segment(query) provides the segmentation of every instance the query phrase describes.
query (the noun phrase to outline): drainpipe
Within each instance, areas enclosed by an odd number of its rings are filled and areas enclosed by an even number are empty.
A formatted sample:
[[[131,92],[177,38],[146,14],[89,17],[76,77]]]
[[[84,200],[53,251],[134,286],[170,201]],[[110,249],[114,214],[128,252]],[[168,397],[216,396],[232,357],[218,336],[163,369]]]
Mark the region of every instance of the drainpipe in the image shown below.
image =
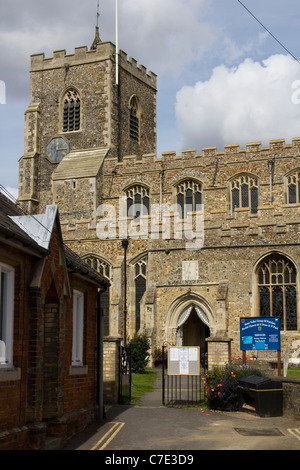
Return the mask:
[[[270,206],[273,202],[273,195],[272,190],[274,175],[275,166],[275,162],[276,154],[274,154],[273,157],[273,159],[268,160],[269,173],[270,183],[270,200],[269,198]]]
[[[127,258],[126,256],[129,243],[128,239],[123,239],[122,242],[122,246],[124,250],[124,347],[126,350],[126,331],[127,313]]]

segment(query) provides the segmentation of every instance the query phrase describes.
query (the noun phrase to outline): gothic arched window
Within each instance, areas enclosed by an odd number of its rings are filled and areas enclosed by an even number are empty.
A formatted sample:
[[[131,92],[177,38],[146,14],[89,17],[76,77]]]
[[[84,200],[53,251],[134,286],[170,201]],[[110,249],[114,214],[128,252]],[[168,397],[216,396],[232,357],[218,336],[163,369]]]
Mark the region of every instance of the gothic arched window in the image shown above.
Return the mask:
[[[250,209],[251,213],[256,214],[258,206],[258,181],[255,177],[248,175],[242,175],[231,181],[230,186],[231,203],[232,213],[234,213],[236,209],[241,208],[245,208]]]
[[[288,204],[295,204],[300,203],[300,170],[298,170],[288,176],[287,177],[287,200]]]
[[[129,188],[126,193],[127,199],[127,214],[129,217],[134,216],[138,220],[141,215],[149,215],[150,205],[150,193],[149,189],[144,186],[140,185],[136,185]]]
[[[141,260],[135,264],[135,312],[136,328],[136,332],[138,332],[140,328],[141,324],[141,314],[140,303],[146,291],[147,281],[147,264],[145,259]]]
[[[111,268],[109,264],[95,255],[89,255],[84,257],[84,261],[91,267],[98,272],[103,276],[109,280],[111,280]],[[104,316],[103,329],[104,336],[109,336],[109,327],[110,305],[110,287],[108,287],[106,291],[101,294],[101,307],[103,310]]]
[[[280,317],[281,330],[298,330],[297,315],[297,289],[296,285],[297,279],[296,269],[293,263],[283,256],[275,254],[270,256],[261,263],[258,272],[259,308],[260,316],[271,316]]]
[[[130,101],[130,107],[129,105],[130,113],[130,139],[136,142],[139,142],[140,132],[140,109],[138,100],[136,96],[133,96]]]
[[[74,89],[69,89],[64,96],[63,101],[63,132],[69,132],[76,131],[80,129],[81,119],[81,103],[79,93]]]
[[[178,208],[181,212],[183,219],[187,214],[189,212],[193,212],[201,210],[202,198],[202,186],[199,182],[192,180],[186,180],[177,185],[176,192],[177,202]]]

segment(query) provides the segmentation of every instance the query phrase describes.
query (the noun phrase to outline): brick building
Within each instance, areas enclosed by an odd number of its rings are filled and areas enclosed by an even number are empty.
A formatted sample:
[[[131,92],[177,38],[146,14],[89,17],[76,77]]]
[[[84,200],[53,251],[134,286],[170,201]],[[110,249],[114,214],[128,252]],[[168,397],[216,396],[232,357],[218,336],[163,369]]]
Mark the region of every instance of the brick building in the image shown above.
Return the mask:
[[[167,344],[199,345],[203,353],[208,348],[214,361],[214,351],[223,351],[222,362],[227,361],[229,352],[239,356],[239,317],[244,316],[277,315],[281,318],[282,350],[290,343],[294,355],[300,336],[299,272],[300,254],[299,234],[300,214],[300,137],[287,144],[283,139],[274,140],[265,148],[259,141],[247,144],[245,150],[236,145],[228,145],[223,149],[205,148],[199,153],[192,149],[184,150],[181,155],[166,151],[161,158],[156,156],[156,76],[120,51],[118,71],[116,65],[115,45],[98,39],[89,51],[86,47],[75,48],[75,54],[67,55],[65,51],[56,51],[51,59],[39,54],[32,56],[30,103],[25,115],[25,153],[20,160],[19,201],[32,213],[43,211],[47,204],[57,204],[60,212],[62,230],[66,243],[108,278],[112,284],[106,296],[106,335],[124,337],[124,317],[126,321],[126,335],[129,339],[136,331],[146,331],[154,348]],[[129,239],[126,253],[122,245],[122,239]]]
[[[61,447],[67,439],[84,427],[99,414],[99,406],[102,401],[99,391],[99,364],[96,351],[99,346],[97,339],[99,312],[96,305],[99,301],[98,290],[108,288],[107,281],[85,263],[63,243],[57,206],[48,206],[43,215],[27,215],[0,193],[0,265],[1,283],[0,340],[0,450],[44,449]]]

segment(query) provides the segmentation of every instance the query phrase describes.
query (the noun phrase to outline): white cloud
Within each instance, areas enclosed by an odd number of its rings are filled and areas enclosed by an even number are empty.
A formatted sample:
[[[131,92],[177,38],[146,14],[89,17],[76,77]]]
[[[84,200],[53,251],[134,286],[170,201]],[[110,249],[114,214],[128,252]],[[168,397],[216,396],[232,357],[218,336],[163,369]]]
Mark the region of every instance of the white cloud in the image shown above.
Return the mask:
[[[268,145],[270,139],[284,138],[289,140],[300,135],[300,106],[293,97],[299,97],[299,93],[293,87],[296,81],[300,79],[300,64],[289,56],[281,55],[274,55],[259,63],[248,58],[238,66],[230,68],[222,65],[215,68],[209,80],[205,82],[198,81],[194,86],[184,87],[177,93],[176,108],[176,114],[179,132],[181,136],[181,148],[196,147],[198,151],[204,146],[216,146],[221,150],[225,144],[239,143],[241,146],[248,142],[261,140],[264,145]]]
[[[150,66],[153,71],[159,75],[178,76],[182,74],[187,66],[199,59],[204,52],[208,50],[216,40],[212,24],[205,22],[204,18],[207,10],[211,4],[211,0],[158,0],[124,0],[121,4],[120,13],[121,45],[123,39],[125,50],[147,60],[145,65]]]

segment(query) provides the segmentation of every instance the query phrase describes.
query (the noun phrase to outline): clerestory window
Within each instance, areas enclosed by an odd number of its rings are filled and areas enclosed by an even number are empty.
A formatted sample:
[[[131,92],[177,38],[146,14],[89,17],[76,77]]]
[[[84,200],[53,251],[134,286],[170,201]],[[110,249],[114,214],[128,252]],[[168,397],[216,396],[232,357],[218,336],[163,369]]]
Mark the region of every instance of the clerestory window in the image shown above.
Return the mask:
[[[289,175],[287,178],[288,200],[288,204],[295,204],[300,203],[300,172],[299,170],[294,173]]]
[[[81,120],[81,102],[79,94],[75,89],[71,89],[66,92],[63,101],[63,132],[69,132],[76,131],[80,130]]]
[[[202,198],[202,187],[201,183],[193,180],[187,180],[182,182],[177,186],[176,190],[178,211],[181,213],[182,218],[186,217],[188,212],[193,212],[201,210]]]
[[[136,327],[136,332],[140,331],[141,323],[141,307],[140,303],[146,291],[147,281],[147,265],[146,260],[142,260],[137,262],[135,266],[135,293]]]
[[[232,213],[234,213],[236,209],[242,208],[249,209],[252,214],[256,214],[258,207],[258,182],[257,178],[247,175],[242,175],[237,178],[231,181],[230,186],[231,205]]]
[[[129,188],[126,193],[127,199],[127,217],[134,217],[138,221],[140,218],[140,216],[149,215],[150,207],[150,193],[149,189],[141,185],[137,185]]]

